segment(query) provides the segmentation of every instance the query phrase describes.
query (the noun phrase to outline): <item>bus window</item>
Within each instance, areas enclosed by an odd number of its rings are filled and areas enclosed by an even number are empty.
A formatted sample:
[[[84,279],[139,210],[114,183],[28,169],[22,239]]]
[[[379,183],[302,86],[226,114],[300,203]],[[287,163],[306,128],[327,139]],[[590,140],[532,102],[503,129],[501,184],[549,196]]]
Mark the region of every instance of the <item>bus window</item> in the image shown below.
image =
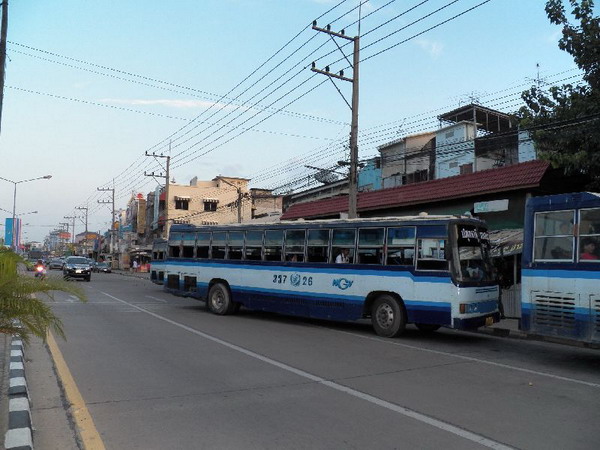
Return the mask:
[[[399,228],[388,228],[387,245],[387,265],[414,265],[415,246],[416,238],[416,231],[414,227],[403,227]]]
[[[235,260],[241,260],[243,253],[244,233],[240,231],[229,231],[228,250],[228,259]]]
[[[574,253],[574,239],[573,232],[574,210],[569,210],[565,211],[541,212],[535,214],[534,247],[534,261],[552,261],[556,260],[565,261],[572,261]]]
[[[263,231],[246,231],[245,254],[244,259],[249,260],[261,260],[261,252],[263,240]]]
[[[354,263],[354,258],[356,234],[356,229],[334,229],[333,232],[331,261],[339,261],[338,256],[342,255],[341,258],[347,258],[344,256],[344,250],[348,249],[347,262],[350,263]]]
[[[360,264],[383,264],[384,228],[365,228],[359,230],[357,261]]]
[[[183,233],[171,233],[168,242],[168,252],[170,257],[176,258],[180,258],[180,248],[181,242],[183,238]]]
[[[307,255],[307,261],[312,262],[328,262],[330,230],[316,230],[308,230]]]
[[[264,259],[267,261],[282,261],[283,230],[265,230],[264,251]]]
[[[455,255],[453,259],[453,269],[455,279],[459,282],[489,282],[494,280],[494,275],[492,265],[489,258],[489,232],[485,229],[465,224],[459,224],[457,227],[457,246]]]
[[[184,258],[194,258],[195,234],[193,233],[184,233],[183,237],[182,256]]]
[[[429,238],[425,239],[418,239],[417,270],[431,270],[444,271],[448,270],[448,263],[445,254],[445,247],[446,241],[443,239],[431,239]]]
[[[304,261],[305,238],[306,234],[306,230],[297,230],[286,230],[285,247],[285,260],[287,261],[300,262]]]
[[[212,245],[211,249],[212,253],[212,259],[226,259],[226,244],[227,232],[212,232]]]
[[[196,249],[196,258],[209,258],[210,242],[210,232],[201,232],[197,234]]]

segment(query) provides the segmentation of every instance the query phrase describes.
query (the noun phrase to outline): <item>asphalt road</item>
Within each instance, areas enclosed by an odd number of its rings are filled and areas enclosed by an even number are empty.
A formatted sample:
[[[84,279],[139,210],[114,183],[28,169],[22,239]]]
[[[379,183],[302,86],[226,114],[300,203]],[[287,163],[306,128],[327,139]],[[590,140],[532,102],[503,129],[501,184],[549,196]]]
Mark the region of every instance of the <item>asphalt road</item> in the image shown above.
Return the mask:
[[[402,338],[386,339],[376,336],[368,323],[345,324],[294,318],[242,310],[238,315],[221,317],[205,311],[203,302],[171,296],[149,281],[113,274],[94,274],[91,283],[78,282],[89,293],[89,303],[82,304],[65,294],[58,294],[52,307],[63,320],[68,339],[56,341],[106,448],[113,449],[392,449],[547,448],[596,449],[600,446],[600,350],[444,330],[427,336],[410,327]],[[39,440],[47,449],[52,447],[52,433],[48,430]],[[44,396],[44,387],[32,386],[33,396]],[[33,360],[27,370],[38,371]]]

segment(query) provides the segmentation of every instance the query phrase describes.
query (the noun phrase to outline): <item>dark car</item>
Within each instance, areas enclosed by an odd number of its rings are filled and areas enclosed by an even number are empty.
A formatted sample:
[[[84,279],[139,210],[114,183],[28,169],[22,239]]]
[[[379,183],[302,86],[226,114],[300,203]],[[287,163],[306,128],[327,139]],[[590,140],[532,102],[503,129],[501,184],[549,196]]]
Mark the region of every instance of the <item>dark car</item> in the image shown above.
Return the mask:
[[[80,278],[84,279],[89,282],[91,279],[91,266],[88,259],[84,257],[73,256],[66,258],[63,268],[63,275],[65,279],[72,278]]]
[[[111,273],[111,267],[105,262],[100,262],[99,264],[98,262],[95,268],[95,271],[98,272]]]
[[[62,269],[64,264],[64,260],[60,258],[53,258],[48,264],[48,269],[50,270],[55,269],[60,270]]]

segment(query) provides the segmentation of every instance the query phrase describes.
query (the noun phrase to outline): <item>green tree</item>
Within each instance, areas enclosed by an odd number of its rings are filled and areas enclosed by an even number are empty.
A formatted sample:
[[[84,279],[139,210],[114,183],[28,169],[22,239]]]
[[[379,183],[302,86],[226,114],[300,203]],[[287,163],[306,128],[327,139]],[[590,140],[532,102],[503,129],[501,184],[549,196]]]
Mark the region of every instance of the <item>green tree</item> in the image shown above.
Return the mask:
[[[562,36],[558,43],[560,49],[569,53],[583,74],[582,82],[577,84],[566,84],[545,89],[537,84],[521,95],[527,106],[520,108],[521,127],[532,130],[532,136],[541,158],[550,161],[554,167],[563,167],[568,174],[579,174],[587,176],[588,183],[586,188],[594,190],[600,189],[600,19],[594,15],[594,0],[567,0],[570,7],[570,16],[565,10],[565,0],[548,0],[544,9],[551,23],[562,27]]]
[[[0,333],[19,335],[26,343],[32,334],[45,340],[48,330],[51,329],[61,337],[65,337],[61,321],[48,305],[33,295],[43,293],[51,299],[54,291],[63,291],[74,295],[82,301],[86,301],[83,290],[77,286],[64,280],[47,277],[43,280],[37,279],[24,273],[20,273],[19,266],[23,264],[23,260],[12,251],[0,248]]]

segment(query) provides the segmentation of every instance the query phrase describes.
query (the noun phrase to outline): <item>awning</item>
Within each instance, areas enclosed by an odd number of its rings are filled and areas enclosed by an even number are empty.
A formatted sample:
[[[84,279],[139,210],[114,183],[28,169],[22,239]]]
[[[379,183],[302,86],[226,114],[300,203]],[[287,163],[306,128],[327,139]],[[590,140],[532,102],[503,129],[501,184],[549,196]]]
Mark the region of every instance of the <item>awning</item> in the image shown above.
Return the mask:
[[[192,198],[189,196],[175,196],[175,200],[184,200],[188,201]]]
[[[219,199],[213,198],[205,198],[204,197],[203,202],[208,203],[218,203],[219,201]]]
[[[522,253],[523,245],[523,229],[505,229],[503,230],[497,230],[489,231],[489,236],[491,247],[491,258],[509,256]]]

